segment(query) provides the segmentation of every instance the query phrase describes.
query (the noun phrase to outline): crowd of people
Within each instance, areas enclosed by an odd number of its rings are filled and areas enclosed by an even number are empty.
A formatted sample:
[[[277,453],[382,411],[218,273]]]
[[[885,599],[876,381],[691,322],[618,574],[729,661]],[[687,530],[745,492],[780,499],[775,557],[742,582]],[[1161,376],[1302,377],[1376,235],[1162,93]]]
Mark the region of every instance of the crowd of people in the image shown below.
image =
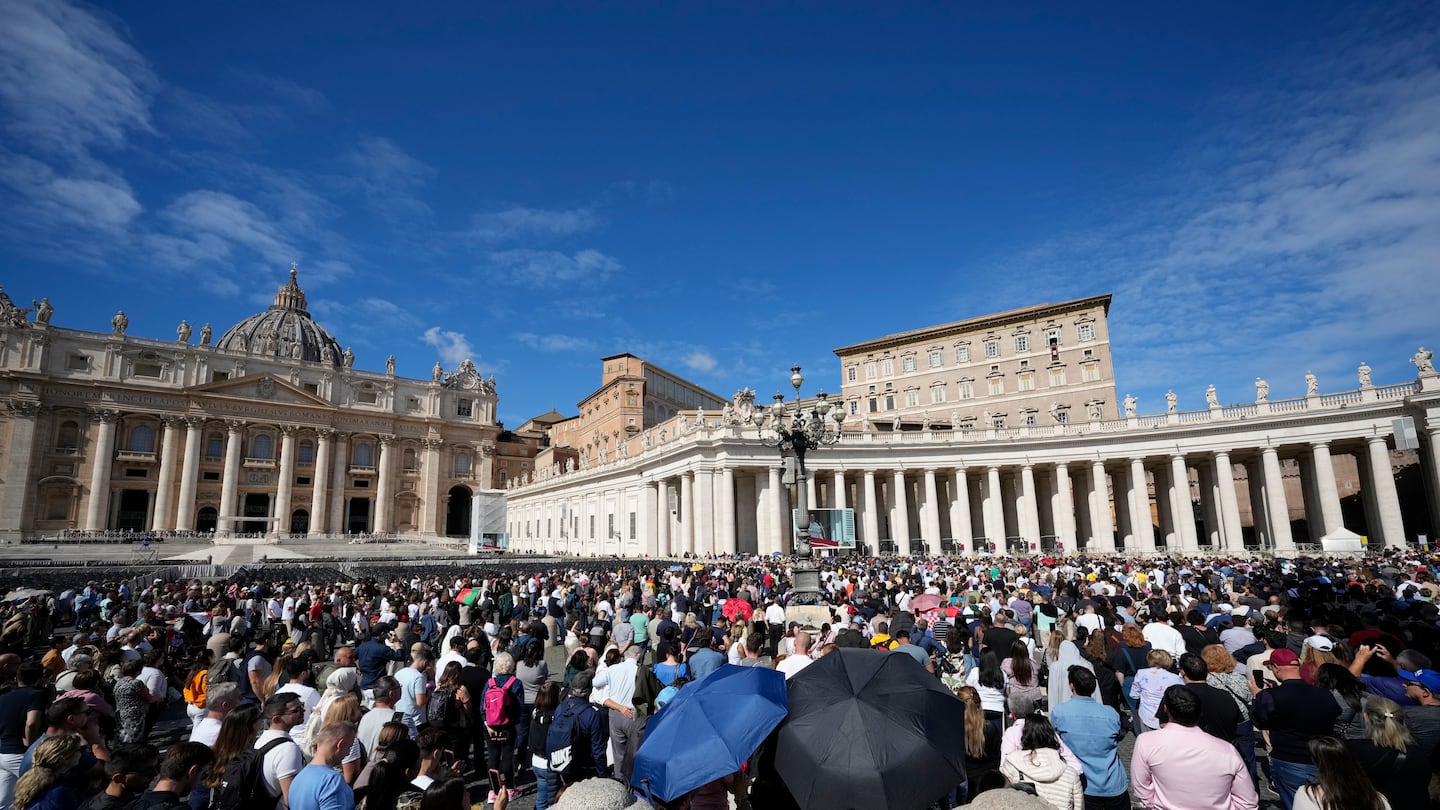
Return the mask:
[[[791,679],[837,648],[858,647],[911,659],[965,705],[964,751],[950,752],[964,774],[946,795],[916,797],[934,807],[1257,808],[1264,786],[1286,810],[1432,807],[1440,732],[1440,674],[1430,664],[1440,642],[1438,560],[1394,552],[1366,559],[834,558],[819,560],[829,617],[789,621],[790,560],[779,558],[488,563],[473,570],[397,568],[358,577],[291,566],[223,581],[86,582],[4,605],[5,617],[28,616],[25,633],[5,635],[0,669],[0,810],[180,810],[239,805],[240,810],[464,810],[481,799],[496,810],[529,793],[538,809],[642,805],[697,810],[766,805],[762,758],[668,802],[629,784],[646,724],[671,698],[727,665],[772,667]],[[179,740],[164,740],[156,721],[182,703],[189,720]],[[1135,737],[1128,763],[1119,750],[1128,734]],[[76,630],[46,636],[69,620]]]

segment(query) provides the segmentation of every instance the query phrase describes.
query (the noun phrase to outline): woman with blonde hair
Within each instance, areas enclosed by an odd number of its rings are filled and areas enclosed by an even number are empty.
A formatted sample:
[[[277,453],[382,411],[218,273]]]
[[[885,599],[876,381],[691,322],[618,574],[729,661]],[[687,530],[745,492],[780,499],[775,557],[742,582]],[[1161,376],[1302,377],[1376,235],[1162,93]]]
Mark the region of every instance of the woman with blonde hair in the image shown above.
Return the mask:
[[[270,673],[264,680],[262,684],[263,695],[259,696],[262,704],[267,699],[283,684],[282,678],[288,678],[287,673],[292,662],[294,646],[293,642],[287,641],[281,653],[277,658]]]
[[[358,724],[361,718],[359,698],[353,694],[345,694],[337,697],[330,702],[324,713],[322,727],[341,721]],[[363,767],[365,753],[361,744],[357,738],[352,745],[351,749],[342,760],[341,769],[346,783],[353,786]]]
[[[1333,652],[1333,645],[1329,648],[1324,647],[1333,643],[1323,637],[1311,637],[1306,639],[1302,647],[1300,658],[1300,676],[1307,684],[1316,685],[1316,678],[1319,667],[1328,663],[1341,663]]]
[[[1366,739],[1347,739],[1342,743],[1376,787],[1395,808],[1416,808],[1429,806],[1428,788],[1430,776],[1429,752],[1420,749],[1405,724],[1405,716],[1398,704],[1386,698],[1372,697],[1363,704],[1362,713],[1366,734]]]
[[[972,686],[960,686],[953,692],[965,705],[965,758],[967,778],[971,785],[977,785],[985,774],[998,771],[1001,763],[1001,734],[992,723],[987,722],[979,692]],[[950,806],[954,806],[960,802],[951,800]]]
[[[84,743],[77,734],[63,734],[45,738],[38,746],[33,755],[31,769],[17,781],[12,805],[15,810],[26,810],[33,807],[42,807],[46,810],[75,810],[80,804],[80,800],[69,780],[69,775],[79,763]]]
[[[1173,671],[1174,660],[1168,651],[1151,649],[1147,657],[1147,667],[1138,672],[1130,690],[1130,696],[1137,699],[1139,709],[1137,713],[1144,729],[1155,730],[1161,727],[1156,715],[1165,691],[1170,686],[1183,684],[1183,679]]]

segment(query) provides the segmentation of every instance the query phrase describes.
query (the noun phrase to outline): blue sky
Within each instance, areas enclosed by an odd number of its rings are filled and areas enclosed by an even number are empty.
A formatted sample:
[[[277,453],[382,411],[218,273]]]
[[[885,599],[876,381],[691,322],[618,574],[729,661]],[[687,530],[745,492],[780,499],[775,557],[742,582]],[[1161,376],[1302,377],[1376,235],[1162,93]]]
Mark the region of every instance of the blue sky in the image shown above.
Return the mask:
[[[894,332],[1031,304],[1109,292],[1117,386],[1157,412],[1171,387],[1193,408],[1213,381],[1225,403],[1253,398],[1253,377],[1269,378],[1272,398],[1301,395],[1307,368],[1331,391],[1354,387],[1354,367],[1368,360],[1379,383],[1414,378],[1407,359],[1419,343],[1440,344],[1435,315],[1440,264],[1440,12],[1430,3],[1301,3],[1034,5],[1022,10],[965,4],[129,3],[94,6],[54,0],[0,2],[0,59],[0,281],[17,302],[48,295],[60,326],[104,330],[117,307],[127,310],[133,335],[171,337],[181,317],[221,329],[266,306],[296,260],[315,315],[370,370],[395,353],[401,375],[424,377],[437,358],[452,367],[466,356],[498,376],[501,419],[512,425],[554,406],[566,413],[599,382],[599,356],[630,350],[726,395],[745,385],[768,395],[798,361],[815,387],[839,388],[835,347]]]

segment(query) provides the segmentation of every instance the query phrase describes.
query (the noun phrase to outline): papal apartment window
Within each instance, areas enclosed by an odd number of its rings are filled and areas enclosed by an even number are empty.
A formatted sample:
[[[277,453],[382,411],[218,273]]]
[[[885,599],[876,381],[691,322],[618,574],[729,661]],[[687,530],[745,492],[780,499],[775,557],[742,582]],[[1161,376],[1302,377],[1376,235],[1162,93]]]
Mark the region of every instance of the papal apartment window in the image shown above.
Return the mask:
[[[931,387],[931,396],[932,404],[944,403],[946,400],[946,387],[942,384],[938,384]]]
[[[1030,350],[1028,335],[1018,335],[1014,337],[1015,352],[1019,353],[1024,353]]]
[[[957,363],[966,363],[970,362],[970,347],[967,345],[963,346],[957,346],[955,350],[956,360]]]
[[[273,441],[272,437],[266,434],[258,434],[252,439],[251,457],[259,459],[273,459]]]
[[[877,379],[877,365],[874,361],[865,363],[865,375],[867,380]]]
[[[973,381],[967,380],[963,380],[958,383],[958,395],[961,400],[974,399],[974,388]]]
[[[1083,381],[1088,382],[1095,382],[1099,381],[1101,377],[1100,372],[1100,368],[1098,363],[1090,363],[1083,366],[1082,375]]]
[[[985,342],[985,356],[988,358],[998,357],[1000,354],[999,342],[994,340]]]
[[[421,409],[420,398],[412,396],[407,398],[407,409],[413,411],[417,411]]]
[[[847,382],[856,382],[858,379],[858,368],[854,366],[850,366],[846,368]]]
[[[893,376],[894,372],[894,366],[893,359],[888,358],[881,361],[881,372],[883,376],[888,377]]]
[[[1095,339],[1095,332],[1094,325],[1090,323],[1077,324],[1077,338],[1081,341],[1090,341]]]
[[[912,389],[905,392],[906,407],[917,407],[919,404],[919,390]]]
[[[1055,329],[1046,330],[1046,340],[1047,346],[1053,346],[1058,347],[1061,343],[1061,330],[1057,328]]]
[[[470,417],[473,413],[473,399],[463,398],[457,401],[456,411],[456,415],[462,417]]]
[[[907,355],[902,358],[902,371],[906,373],[914,372],[916,369],[916,359],[914,355]]]
[[[933,368],[941,366],[943,362],[943,352],[939,350],[931,350],[928,354],[928,358],[929,366]]]
[[[1033,373],[1025,373],[1019,375],[1017,388],[1021,391],[1029,391],[1034,390],[1034,377]]]
[[[1000,395],[1004,393],[1004,385],[1003,378],[993,378],[988,381],[988,390],[990,395]]]
[[[162,369],[159,364],[151,363],[136,363],[134,367],[134,372],[135,376],[157,379],[161,377]]]

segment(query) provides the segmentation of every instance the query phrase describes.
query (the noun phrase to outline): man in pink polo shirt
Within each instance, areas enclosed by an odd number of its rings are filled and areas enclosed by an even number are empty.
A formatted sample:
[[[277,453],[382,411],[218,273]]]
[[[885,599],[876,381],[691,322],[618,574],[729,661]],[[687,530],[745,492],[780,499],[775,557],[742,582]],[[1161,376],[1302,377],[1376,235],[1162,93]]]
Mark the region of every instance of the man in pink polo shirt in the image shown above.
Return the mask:
[[[1201,713],[1200,699],[1182,685],[1168,687],[1162,699],[1162,716],[1168,715],[1159,730],[1141,735],[1136,741],[1131,766],[1131,785],[1134,798],[1143,807],[1184,807],[1188,810],[1257,810],[1258,796],[1244,762],[1232,745],[1207,733],[1198,726]]]

